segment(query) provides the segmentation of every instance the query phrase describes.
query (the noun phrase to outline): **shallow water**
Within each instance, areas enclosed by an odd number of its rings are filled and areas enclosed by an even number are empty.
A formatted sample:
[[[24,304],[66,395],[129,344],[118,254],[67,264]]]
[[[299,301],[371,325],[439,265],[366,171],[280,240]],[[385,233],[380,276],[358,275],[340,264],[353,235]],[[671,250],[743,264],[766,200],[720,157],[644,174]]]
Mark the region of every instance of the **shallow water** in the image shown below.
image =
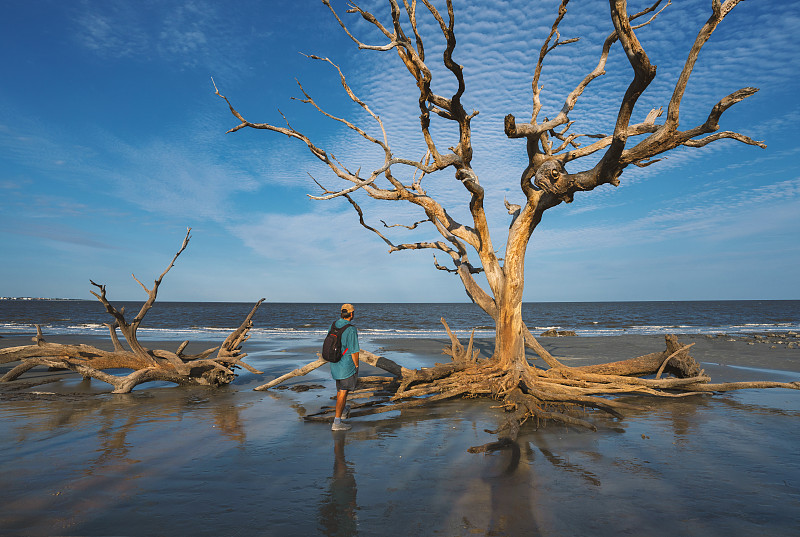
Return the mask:
[[[750,391],[647,402],[648,408],[621,421],[592,417],[600,429],[595,434],[552,425],[520,436],[519,449],[485,455],[468,454],[466,448],[493,440],[483,429],[496,427],[498,412],[488,402],[458,401],[396,415],[355,420],[352,431],[333,434],[326,425],[301,422],[299,415],[331,403],[332,385],[325,367],[295,382],[327,387],[299,393],[286,390],[252,392],[263,379],[244,374],[223,391],[179,388],[140,389],[129,395],[40,396],[38,400],[4,401],[0,408],[0,530],[5,534],[46,535],[475,535],[612,536],[621,535],[798,535],[800,512],[800,396],[789,390]],[[274,346],[247,358],[269,376],[287,371],[299,357]],[[78,393],[81,382],[69,380],[58,390]],[[800,375],[772,372],[782,380],[798,380]],[[43,385],[34,390],[48,391],[57,385]]]

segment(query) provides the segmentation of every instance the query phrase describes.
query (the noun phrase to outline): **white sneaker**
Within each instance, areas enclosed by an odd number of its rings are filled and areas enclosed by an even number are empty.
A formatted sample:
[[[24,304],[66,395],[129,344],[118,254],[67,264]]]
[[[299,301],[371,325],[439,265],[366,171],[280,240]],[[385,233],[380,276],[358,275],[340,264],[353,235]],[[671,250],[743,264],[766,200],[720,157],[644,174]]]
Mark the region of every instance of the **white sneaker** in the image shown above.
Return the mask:
[[[351,425],[344,423],[338,423],[338,424],[334,422],[332,425],[331,430],[334,431],[346,431],[351,429],[352,427]]]

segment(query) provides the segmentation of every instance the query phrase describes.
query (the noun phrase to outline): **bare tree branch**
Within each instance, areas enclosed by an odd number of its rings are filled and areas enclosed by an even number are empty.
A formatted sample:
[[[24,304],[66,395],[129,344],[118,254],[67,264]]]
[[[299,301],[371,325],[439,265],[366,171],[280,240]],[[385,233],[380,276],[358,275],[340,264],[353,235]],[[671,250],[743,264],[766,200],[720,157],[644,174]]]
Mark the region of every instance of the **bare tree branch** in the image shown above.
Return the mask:
[[[239,328],[230,334],[221,347],[214,347],[193,355],[183,355],[189,341],[182,342],[175,353],[161,349],[147,350],[138,342],[135,329],[156,298],[158,288],[167,273],[188,244],[190,228],[181,247],[168,266],[156,280],[145,305],[136,320],[129,324],[124,320],[124,308],[117,310],[107,299],[105,286],[91,282],[100,292],[92,292],[115,319],[115,323],[106,323],[114,346],[114,351],[106,351],[87,345],[66,345],[46,342],[38,325],[34,345],[4,349],[0,349],[0,363],[18,361],[22,362],[0,378],[0,383],[12,382],[31,369],[40,365],[72,370],[87,378],[94,378],[112,385],[115,393],[127,393],[141,383],[153,381],[165,381],[183,385],[195,385],[216,386],[229,383],[236,375],[233,371],[235,367],[242,367],[255,374],[263,373],[242,361],[246,354],[241,352],[241,346],[248,339],[253,317],[264,299],[259,300]],[[121,329],[131,349],[127,351],[122,346],[115,332],[117,326]],[[122,375],[109,373],[104,370],[134,370],[130,373]],[[217,358],[208,357],[219,349]]]
[[[411,225],[395,224],[390,225],[388,224],[383,220],[381,220],[381,223],[387,228],[398,227],[402,227],[411,230],[415,229],[418,225],[430,221],[426,219],[427,220],[418,221]]]
[[[719,131],[719,119],[728,108],[753,94],[756,88],[745,88],[718,101],[704,123],[684,131],[677,131],[680,104],[699,52],[716,27],[739,0],[713,1],[711,17],[698,33],[668,104],[650,110],[642,121],[633,123],[634,111],[643,93],[656,77],[656,70],[636,33],[652,25],[671,3],[655,0],[641,12],[630,15],[626,0],[609,0],[609,15],[613,29],[601,44],[597,64],[568,92],[557,115],[540,119],[544,99],[542,79],[547,56],[560,47],[577,42],[577,37],[561,38],[569,0],[563,0],[539,51],[532,77],[531,121],[518,124],[513,114],[505,117],[504,130],[508,138],[525,138],[528,163],[518,179],[525,205],[504,203],[511,220],[504,248],[495,250],[484,206],[486,194],[472,165],[473,151],[470,122],[477,112],[468,112],[462,101],[467,92],[463,67],[456,62],[455,10],[451,0],[435,4],[432,0],[389,0],[386,23],[352,2],[347,12],[356,15],[381,34],[386,42],[368,45],[357,37],[327,0],[322,0],[350,39],[361,49],[382,52],[395,51],[416,86],[411,95],[419,110],[419,132],[427,148],[421,160],[399,158],[392,152],[382,120],[356,95],[340,68],[326,57],[307,55],[335,67],[345,93],[380,125],[382,136],[373,136],[355,122],[329,113],[300,86],[303,102],[311,105],[323,116],[346,127],[351,132],[381,149],[383,159],[372,171],[344,163],[292,127],[248,122],[215,87],[216,94],[225,100],[239,124],[228,132],[246,127],[270,130],[299,140],[341,180],[345,186],[323,189],[323,194],[311,198],[323,200],[345,196],[357,212],[361,226],[379,236],[391,251],[436,249],[449,256],[453,266],[443,266],[434,254],[434,268],[458,274],[469,297],[496,321],[495,360],[510,372],[495,393],[508,396],[528,373],[523,365],[525,344],[533,345],[540,355],[548,356],[542,346],[528,340],[521,316],[526,254],[531,237],[546,211],[564,202],[570,203],[577,192],[588,192],[604,184],[617,185],[626,166],[649,166],[663,159],[662,155],[679,146],[698,147],[725,138],[753,145],[764,145],[734,131]],[[583,132],[569,116],[592,82],[605,74],[611,49],[619,44],[634,74],[615,110],[615,123],[610,132]],[[409,226],[391,225],[382,220],[383,232],[368,224],[355,197],[362,192],[375,200],[408,202],[421,208],[427,218]],[[468,226],[457,221],[443,205],[421,187],[423,177],[443,177],[445,169],[469,194],[464,209],[472,219]],[[396,227],[418,230],[421,222],[431,222],[442,240],[422,240],[399,243],[388,238],[385,230]],[[426,49],[422,17],[433,19],[442,54],[439,58],[446,71],[432,68],[430,51]],[[458,129],[458,142],[445,150],[442,141],[434,136],[433,121]],[[564,165],[592,155],[598,157],[585,170],[569,173]],[[451,96],[436,92],[443,74]],[[469,262],[468,248],[475,249],[480,268]],[[472,275],[482,273],[481,286]],[[664,123],[657,124],[666,108]],[[559,363],[550,355],[548,363]],[[495,252],[504,251],[502,260]]]

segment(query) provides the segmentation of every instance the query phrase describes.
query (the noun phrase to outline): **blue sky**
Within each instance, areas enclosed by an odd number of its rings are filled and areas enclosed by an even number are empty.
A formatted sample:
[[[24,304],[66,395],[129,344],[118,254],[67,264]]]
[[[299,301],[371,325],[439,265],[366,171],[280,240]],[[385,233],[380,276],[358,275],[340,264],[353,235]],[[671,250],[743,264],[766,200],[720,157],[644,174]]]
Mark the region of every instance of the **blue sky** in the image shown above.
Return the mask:
[[[229,1],[33,0],[7,5],[0,20],[2,83],[0,87],[0,295],[91,298],[89,279],[107,284],[110,299],[141,299],[144,294],[130,273],[149,285],[177,250],[187,227],[193,227],[191,244],[161,286],[161,300],[299,301],[303,302],[466,301],[466,295],[455,276],[434,269],[430,252],[388,252],[385,243],[361,227],[346,200],[312,201],[306,195],[317,193],[309,174],[330,186],[336,185],[302,144],[266,131],[225,132],[237,123],[213,90],[211,79],[251,121],[282,123],[279,108],[294,125],[354,168],[372,166],[380,155],[291,96],[299,96],[295,76],[325,108],[374,131],[376,126],[346,99],[330,66],[304,58],[299,52],[328,56],[342,67],[357,94],[384,119],[395,154],[417,159],[422,153],[413,87],[394,53],[359,52],[318,0]],[[620,187],[604,187],[548,211],[529,248],[525,298],[530,301],[747,299],[800,299],[800,154],[797,146],[800,2],[779,0],[742,1],[720,26],[701,55],[682,106],[682,126],[697,125],[720,98],[741,87],[756,86],[760,91],[724,114],[720,126],[767,142],[767,150],[724,140],[701,149],[679,150],[649,168],[625,170]],[[501,247],[509,221],[502,201],[522,202],[517,181],[525,160],[524,143],[504,137],[501,123],[506,113],[529,117],[534,59],[558,8],[555,0],[490,0],[479,2],[456,1],[457,61],[466,67],[466,106],[481,111],[473,121],[476,169],[485,188],[496,247]],[[573,0],[561,29],[562,38],[582,37],[549,57],[543,74],[545,114],[555,115],[568,91],[597,63],[599,41],[610,32],[607,1]],[[655,82],[641,100],[635,118],[666,104],[690,43],[709,12],[711,0],[675,0],[653,25],[637,32],[659,73]],[[590,86],[571,116],[580,132],[612,132],[616,106],[631,75],[616,47],[603,78]],[[411,208],[361,199],[369,223],[411,224],[422,217]],[[466,214],[464,189],[447,173],[426,183],[457,217]],[[373,44],[381,39],[351,16],[354,32]],[[441,92],[453,87],[439,68],[436,81]],[[426,51],[432,64],[438,53],[435,37]],[[436,238],[426,229],[415,240]],[[372,4],[386,19],[383,1]],[[630,12],[645,5],[631,0]]]

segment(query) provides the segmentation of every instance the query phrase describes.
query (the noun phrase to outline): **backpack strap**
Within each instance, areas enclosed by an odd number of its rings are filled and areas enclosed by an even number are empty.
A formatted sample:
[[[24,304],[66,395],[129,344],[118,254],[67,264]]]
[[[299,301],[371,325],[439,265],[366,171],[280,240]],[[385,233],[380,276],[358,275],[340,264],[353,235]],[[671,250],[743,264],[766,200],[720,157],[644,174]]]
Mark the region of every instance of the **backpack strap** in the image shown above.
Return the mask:
[[[338,329],[335,325],[336,321],[334,321],[334,322],[331,326],[329,333],[335,333],[339,336],[341,336],[347,328],[352,326],[352,324],[346,324],[339,328]]]
[[[352,326],[352,325],[348,323],[341,327],[339,334],[340,339],[342,338],[344,333],[346,329]],[[342,356],[346,355],[348,353],[349,349],[350,348],[344,348],[342,351]]]

